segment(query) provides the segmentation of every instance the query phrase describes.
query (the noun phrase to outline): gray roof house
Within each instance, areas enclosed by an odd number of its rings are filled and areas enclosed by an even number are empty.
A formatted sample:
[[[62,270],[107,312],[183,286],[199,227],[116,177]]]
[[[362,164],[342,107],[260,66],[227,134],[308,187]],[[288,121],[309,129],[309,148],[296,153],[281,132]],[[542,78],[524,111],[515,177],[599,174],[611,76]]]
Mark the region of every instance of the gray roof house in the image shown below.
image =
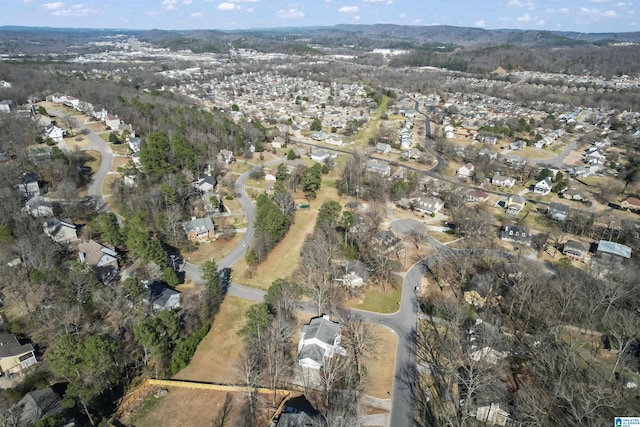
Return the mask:
[[[386,143],[377,143],[375,146],[374,151],[380,153],[385,154],[390,152],[392,147],[391,146],[390,144]]]
[[[62,400],[59,394],[50,387],[33,391],[26,394],[11,410],[19,415],[19,426],[22,427],[32,426],[38,421],[48,416],[54,415],[59,413],[63,410],[61,402]]]
[[[517,194],[509,196],[507,200],[506,213],[510,215],[515,215],[519,214],[524,207],[526,203],[525,198]]]
[[[579,260],[583,260],[586,258],[588,251],[588,246],[579,242],[572,240],[568,240],[564,245],[563,250],[563,254],[571,258]]]
[[[302,332],[298,347],[298,362],[300,366],[313,369],[320,369],[325,361],[332,358],[336,352],[341,355],[346,355],[345,349],[340,346],[341,338],[341,324],[331,321],[327,315],[312,318],[309,323],[303,326]]]
[[[41,196],[34,196],[26,202],[26,206],[25,208],[28,213],[34,217],[46,217],[53,216],[53,207],[51,199]]]
[[[391,169],[389,165],[385,163],[378,161],[374,159],[370,159],[366,164],[366,170],[369,172],[376,173],[386,177],[391,174]]]
[[[206,242],[215,238],[215,227],[213,222],[209,216],[198,218],[193,217],[191,221],[183,222],[183,227],[189,240],[195,242]]]
[[[342,283],[346,286],[353,287],[357,287],[365,285],[369,277],[369,271],[366,265],[362,261],[356,260],[349,263],[345,266],[345,273],[342,277]]]
[[[534,193],[545,195],[548,194],[551,190],[552,186],[552,182],[551,178],[548,177],[536,183],[534,187]]]
[[[10,374],[19,372],[37,363],[33,346],[30,344],[21,345],[17,339],[13,334],[3,333],[0,336],[0,374]]]
[[[145,283],[146,289],[146,293],[142,301],[150,305],[153,310],[174,310],[179,308],[181,295],[179,292],[167,287],[163,284],[157,281],[154,281],[150,283]]]
[[[78,254],[81,262],[95,268],[103,279],[112,275],[118,270],[117,253],[112,249],[99,243],[94,240],[79,243],[78,248]]]
[[[69,219],[65,219],[61,220],[57,218],[49,218],[43,222],[44,233],[57,243],[64,244],[68,244],[78,240],[76,225]]]
[[[570,212],[570,206],[554,202],[549,205],[547,212],[550,218],[558,221],[562,221],[566,220]]]
[[[501,231],[500,238],[501,240],[508,241],[528,246],[531,244],[531,235],[528,227],[521,226],[515,225],[508,225]]]
[[[629,246],[624,245],[614,242],[604,240],[600,240],[596,249],[596,253],[599,258],[613,260],[619,260],[630,259],[632,250]]]

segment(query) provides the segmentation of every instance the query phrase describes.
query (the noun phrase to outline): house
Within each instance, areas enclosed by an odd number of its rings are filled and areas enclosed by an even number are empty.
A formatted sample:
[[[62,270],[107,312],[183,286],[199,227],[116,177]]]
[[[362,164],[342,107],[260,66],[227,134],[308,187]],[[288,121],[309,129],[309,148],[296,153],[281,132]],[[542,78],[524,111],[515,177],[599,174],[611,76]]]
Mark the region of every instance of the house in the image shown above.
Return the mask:
[[[50,218],[43,222],[44,233],[57,243],[63,244],[65,245],[77,241],[78,239],[76,228],[75,224],[69,219],[60,220],[56,218]]]
[[[579,242],[572,240],[568,240],[563,247],[563,254],[570,258],[578,260],[582,260],[586,259],[588,252],[588,246]]]
[[[43,138],[49,138],[55,142],[58,143],[62,142],[64,137],[66,136],[66,132],[61,128],[57,126],[53,125],[51,125],[46,127],[43,134]]]
[[[512,150],[516,151],[524,149],[526,146],[526,142],[523,140],[518,140],[514,142],[509,144],[509,149]]]
[[[472,202],[476,202],[485,203],[487,202],[489,198],[489,194],[481,190],[472,190],[467,193],[467,194],[465,198],[467,201]]]
[[[375,146],[374,151],[377,153],[385,154],[391,152],[391,145],[387,143],[377,143]]]
[[[324,150],[313,150],[310,156],[311,160],[324,164],[327,160],[331,158],[331,154],[328,151]]]
[[[52,121],[50,117],[48,116],[43,115],[39,114],[36,114],[33,118],[33,120],[36,124],[37,126],[46,128],[47,127],[52,125]]]
[[[143,302],[149,305],[154,310],[175,310],[180,308],[180,301],[181,295],[179,292],[167,287],[163,284],[157,281],[150,282],[152,283],[144,282],[147,291],[143,297]]]
[[[285,139],[279,136],[275,136],[277,137],[274,137],[271,143],[271,147],[274,148],[282,148],[286,143]]]
[[[401,239],[396,236],[392,231],[380,230],[374,238],[374,242],[381,252],[386,253],[392,250],[401,243]]]
[[[505,187],[510,188],[514,186],[515,184],[515,179],[510,177],[504,176],[497,174],[499,175],[494,175],[491,180],[491,184],[500,187]]]
[[[524,207],[527,201],[521,195],[515,194],[510,196],[507,200],[506,209],[506,213],[510,215],[518,215]]]
[[[318,414],[318,412],[304,395],[301,395],[296,397],[292,397],[285,400],[281,413],[276,420],[273,420],[269,427],[311,427],[318,424],[314,419]]]
[[[415,160],[421,159],[421,158],[423,154],[419,149],[414,147],[406,151],[404,154],[407,159],[417,159]]]
[[[528,227],[521,226],[515,225],[506,225],[500,234],[500,239],[506,241],[524,245],[526,246],[530,246],[532,239],[530,232]]]
[[[463,295],[465,302],[480,308],[484,307],[487,299],[492,292],[494,279],[490,274],[484,273],[475,274],[471,279],[468,285],[465,287]]]
[[[554,202],[549,205],[547,212],[548,216],[553,219],[558,221],[562,221],[566,220],[570,212],[570,206]]]
[[[365,285],[368,280],[369,276],[369,271],[366,265],[362,262],[358,260],[350,262],[345,266],[345,274],[343,275],[341,280],[344,285],[350,287],[357,287]]]
[[[509,352],[500,351],[488,346],[486,346],[481,348],[470,353],[470,359],[476,362],[485,362],[492,365],[496,365],[500,361],[508,356]]]
[[[311,138],[312,139],[318,141],[323,141],[327,139],[328,139],[329,136],[325,133],[321,131],[313,131],[310,136]]]
[[[116,116],[109,114],[105,117],[104,124],[112,130],[117,131],[120,125],[120,119]]]
[[[338,146],[343,146],[343,140],[337,137],[334,136],[330,136],[332,137],[326,138],[325,142],[328,144]]]
[[[28,199],[40,195],[39,179],[37,175],[30,173],[23,173],[21,180],[21,184],[18,184],[18,188],[24,198],[24,199]]]
[[[552,186],[552,181],[550,177],[547,177],[542,180],[536,183],[534,187],[534,193],[539,194],[546,195],[550,193]]]
[[[466,163],[466,164],[457,169],[456,174],[461,177],[469,177],[473,176],[474,172],[474,165],[471,163]]]
[[[96,269],[101,277],[103,279],[111,276],[117,272],[118,268],[117,253],[112,249],[94,240],[84,241],[78,244],[78,254],[81,262]]]
[[[585,201],[587,199],[586,198],[582,193],[577,190],[571,189],[566,189],[562,194],[562,195],[565,199],[581,201]]]
[[[137,137],[133,137],[128,139],[128,144],[132,152],[135,153],[139,152],[141,148],[142,142],[141,138]]]
[[[11,108],[12,104],[13,104],[11,100],[3,100],[1,101],[0,102],[0,113],[8,114],[11,112]]]
[[[63,409],[61,396],[50,387],[33,391],[26,394],[10,411],[14,413],[19,417],[18,425],[21,427],[32,426],[45,417],[59,414]]]
[[[487,406],[481,406],[477,407],[476,412],[476,418],[477,420],[486,424],[503,426],[510,425],[510,414],[506,411],[500,408],[498,404],[491,403]]]
[[[425,214],[431,215],[437,213],[444,207],[444,203],[442,200],[435,198],[424,198],[423,197],[411,199],[415,210]]]
[[[370,159],[366,164],[366,170],[369,172],[376,173],[386,177],[391,174],[391,167],[387,164],[374,159]]]
[[[219,151],[219,155],[218,153],[217,159],[219,163],[229,164],[234,162],[235,158],[232,151],[224,149]]]
[[[217,186],[217,182],[216,177],[211,175],[205,174],[201,174],[197,180],[192,183],[195,188],[203,193],[213,192]]]
[[[0,375],[13,374],[21,371],[37,363],[33,346],[30,344],[21,345],[13,334],[4,333],[0,333]]]
[[[640,209],[640,199],[633,197],[628,197],[628,198],[624,200],[621,204],[622,208],[631,210],[635,211],[639,211]]]
[[[183,227],[189,240],[193,242],[207,242],[215,238],[215,227],[213,222],[209,216],[202,218],[197,218],[193,217],[191,221],[183,222]]]
[[[341,340],[341,324],[331,321],[327,315],[312,318],[309,323],[303,326],[302,332],[298,347],[298,362],[300,366],[312,369],[320,369],[327,360],[332,358],[334,354],[345,355],[345,350],[340,346]]]
[[[622,261],[626,259],[630,259],[632,251],[630,247],[625,245],[614,242],[604,240],[600,240],[597,247],[596,252],[597,257],[604,260],[615,261]]]
[[[28,213],[34,217],[48,217],[53,216],[53,207],[51,199],[41,196],[34,196],[26,202],[26,206],[25,208]]]

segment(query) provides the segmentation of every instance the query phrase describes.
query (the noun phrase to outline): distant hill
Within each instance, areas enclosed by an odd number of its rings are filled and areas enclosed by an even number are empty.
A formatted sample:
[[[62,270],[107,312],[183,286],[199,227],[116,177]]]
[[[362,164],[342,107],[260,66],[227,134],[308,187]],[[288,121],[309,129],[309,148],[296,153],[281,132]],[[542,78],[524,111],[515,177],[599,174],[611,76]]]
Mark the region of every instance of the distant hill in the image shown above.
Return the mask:
[[[0,52],[17,52],[24,48],[25,42],[29,42],[28,52],[65,52],[70,39],[74,45],[118,34],[131,35],[149,43],[174,50],[189,49],[196,53],[206,52],[227,53],[232,49],[243,48],[266,52],[319,55],[329,53],[348,53],[364,58],[376,48],[401,49],[408,53],[392,58],[389,65],[393,67],[416,66],[437,66],[461,71],[490,72],[497,68],[579,73],[590,72],[603,75],[640,73],[640,47],[632,44],[640,43],[640,32],[614,33],[588,33],[552,31],[502,29],[493,30],[442,25],[428,26],[410,26],[387,24],[365,25],[342,24],[328,27],[314,27],[236,30],[232,31],[210,30],[169,31],[163,30],[80,29],[40,28],[9,26],[0,27]],[[620,46],[625,43],[632,46]]]

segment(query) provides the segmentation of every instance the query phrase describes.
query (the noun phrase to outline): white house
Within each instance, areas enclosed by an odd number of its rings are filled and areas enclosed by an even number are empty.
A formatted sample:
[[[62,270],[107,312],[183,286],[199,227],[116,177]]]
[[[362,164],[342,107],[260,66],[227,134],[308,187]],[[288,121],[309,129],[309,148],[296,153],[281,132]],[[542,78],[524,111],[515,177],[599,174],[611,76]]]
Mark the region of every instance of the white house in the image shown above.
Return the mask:
[[[548,177],[536,183],[534,187],[534,193],[539,194],[546,195],[550,193],[552,186],[552,181],[550,177]]]
[[[442,200],[435,198],[424,198],[421,197],[412,199],[414,206],[415,210],[429,215],[437,213],[444,207],[444,203]]]
[[[298,347],[298,362],[300,366],[313,369],[320,369],[326,360],[331,359],[336,353],[340,355],[346,355],[345,349],[340,346],[341,340],[341,324],[331,321],[326,314],[320,317],[312,318],[309,323],[303,326],[302,332]]]
[[[514,186],[515,184],[515,179],[508,177],[500,175],[496,175],[492,177],[491,183],[496,186],[501,187],[506,187],[510,188]]]
[[[46,127],[44,132],[43,135],[44,138],[49,138],[53,140],[53,141],[57,143],[62,142],[64,137],[66,133],[63,129],[59,127],[54,125],[51,125]]]
[[[472,163],[468,163],[464,165],[457,169],[456,174],[461,177],[469,177],[473,176],[474,172],[474,166]]]
[[[161,283],[155,281],[150,283],[144,283],[146,287],[146,293],[143,298],[143,301],[151,306],[153,310],[175,310],[180,308],[180,303],[181,295],[179,292],[165,286]]]

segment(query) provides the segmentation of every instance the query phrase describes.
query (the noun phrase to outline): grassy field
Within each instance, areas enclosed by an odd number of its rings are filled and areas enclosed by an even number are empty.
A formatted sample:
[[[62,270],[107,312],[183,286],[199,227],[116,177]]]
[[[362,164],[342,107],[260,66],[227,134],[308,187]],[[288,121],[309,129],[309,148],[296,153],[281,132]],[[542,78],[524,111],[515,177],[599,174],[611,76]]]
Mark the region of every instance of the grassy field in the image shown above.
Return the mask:
[[[352,308],[381,313],[395,313],[399,308],[399,304],[401,296],[401,285],[397,285],[395,288],[388,286],[385,292],[380,286],[371,286],[367,288],[362,296],[348,301],[347,306]]]
[[[193,264],[199,265],[206,261],[213,259],[217,262],[226,256],[234,247],[238,245],[244,236],[244,234],[238,233],[232,238],[227,240],[221,239],[206,243],[199,243],[197,251],[186,253],[184,254],[187,261]]]
[[[208,334],[201,342],[188,366],[175,375],[174,379],[227,383],[237,383],[234,365],[239,358],[244,346],[243,338],[237,334],[245,323],[245,310],[254,303],[250,301],[230,296],[226,296]]]
[[[367,147],[369,140],[375,136],[380,126],[380,118],[383,112],[386,112],[389,99],[387,96],[383,96],[380,104],[376,110],[371,116],[370,120],[361,128],[355,137],[354,144],[357,147]]]
[[[376,354],[366,364],[368,372],[368,376],[365,383],[365,392],[369,395],[379,398],[390,398],[393,386],[395,368],[394,370],[397,344],[397,337],[395,333],[388,328],[381,325],[372,325],[372,327],[376,341]]]
[[[160,397],[150,396],[130,418],[122,418],[126,425],[133,425],[137,427],[154,427],[158,426],[169,427],[196,426],[207,426],[214,425],[213,421],[219,412],[226,399],[226,392],[206,390],[198,390],[172,387],[167,390],[167,395]],[[241,416],[240,412],[243,398],[238,392],[232,395],[231,410],[227,425],[241,425]]]
[[[256,267],[252,277],[246,277],[242,274],[237,274],[233,279],[239,283],[259,288],[267,289],[273,281],[279,278],[287,278],[291,276],[298,266],[301,250],[307,235],[313,233],[319,208],[322,203],[329,200],[338,200],[337,191],[323,184],[316,199],[311,201],[309,210],[296,210],[295,220],[284,239],[274,248],[265,261]],[[238,272],[246,271],[246,263],[243,259],[234,265],[234,270]],[[300,194],[295,194],[296,202],[306,202]]]

